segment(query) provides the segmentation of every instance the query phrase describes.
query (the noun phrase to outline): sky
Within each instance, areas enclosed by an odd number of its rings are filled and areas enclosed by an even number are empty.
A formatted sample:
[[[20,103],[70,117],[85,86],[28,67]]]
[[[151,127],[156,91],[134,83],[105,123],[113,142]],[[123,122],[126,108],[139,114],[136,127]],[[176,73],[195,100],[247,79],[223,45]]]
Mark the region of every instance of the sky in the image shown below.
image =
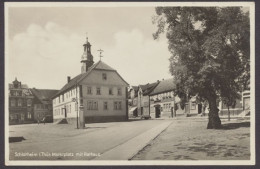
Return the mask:
[[[8,61],[7,78],[9,84],[17,77],[17,79],[31,88],[33,87],[41,89],[61,89],[65,84],[68,76],[74,77],[80,73],[81,69],[80,59],[83,53],[83,45],[87,37],[92,46],[92,53],[95,62],[99,61],[99,54],[98,49],[104,49],[102,61],[116,69],[121,76],[131,85],[136,85],[150,83],[160,80],[170,78],[169,67],[169,61],[170,55],[166,38],[163,36],[158,40],[154,40],[152,35],[156,30],[156,25],[152,25],[152,18],[155,14],[155,7],[9,7],[7,19],[8,29],[7,37],[8,39],[6,55]]]

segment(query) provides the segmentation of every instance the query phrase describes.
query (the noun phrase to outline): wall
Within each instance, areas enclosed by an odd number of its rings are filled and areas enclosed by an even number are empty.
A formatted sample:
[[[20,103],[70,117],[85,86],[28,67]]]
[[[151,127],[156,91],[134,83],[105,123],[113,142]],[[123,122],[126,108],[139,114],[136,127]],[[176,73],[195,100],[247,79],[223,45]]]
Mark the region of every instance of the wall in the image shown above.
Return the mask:
[[[54,98],[53,101],[53,118],[55,122],[58,118],[59,119],[65,118],[65,110],[66,108],[67,118],[76,118],[77,116],[77,111],[79,108],[79,104],[77,104],[76,102],[72,101],[73,98],[77,98],[77,101],[79,103],[79,87],[75,87],[67,91],[63,94],[64,98],[64,101],[62,101],[62,95],[58,95],[60,96]]]
[[[101,116],[121,116],[126,117],[126,111],[127,113],[126,106],[126,100],[127,84],[118,76],[116,72],[110,71],[93,70],[81,83],[82,85],[83,103],[84,109],[84,113],[86,117]],[[97,110],[89,110],[88,105],[89,100],[90,101],[97,102]],[[114,103],[115,102],[121,102],[121,109],[119,110],[115,110]],[[102,76],[103,72],[107,74],[107,80],[103,80]],[[104,108],[104,102],[107,102],[108,109],[106,111]],[[102,94],[98,95],[97,92],[97,87],[99,87]],[[91,94],[88,94],[88,87],[91,87]],[[109,90],[111,87],[113,95],[109,95]],[[121,89],[121,94],[118,94],[118,89]]]

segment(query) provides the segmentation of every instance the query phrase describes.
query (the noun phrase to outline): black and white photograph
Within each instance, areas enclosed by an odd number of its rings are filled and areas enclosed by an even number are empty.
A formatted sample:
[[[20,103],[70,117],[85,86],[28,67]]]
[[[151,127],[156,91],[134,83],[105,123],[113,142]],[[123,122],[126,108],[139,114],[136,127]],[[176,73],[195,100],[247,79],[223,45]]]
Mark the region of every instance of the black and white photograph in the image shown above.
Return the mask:
[[[255,2],[250,2],[4,2],[5,50],[5,164],[9,166],[62,165],[130,165],[255,165]]]

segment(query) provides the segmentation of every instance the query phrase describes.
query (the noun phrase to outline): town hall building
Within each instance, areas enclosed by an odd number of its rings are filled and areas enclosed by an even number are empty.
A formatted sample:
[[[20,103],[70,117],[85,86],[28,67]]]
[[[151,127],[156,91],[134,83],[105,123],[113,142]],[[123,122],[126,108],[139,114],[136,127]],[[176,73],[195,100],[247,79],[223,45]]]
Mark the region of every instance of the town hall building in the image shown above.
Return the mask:
[[[73,78],[67,77],[67,83],[62,88],[53,98],[53,118],[55,122],[65,119],[70,123],[78,123],[83,120],[85,124],[86,123],[100,122],[119,121],[123,121],[128,120],[128,92],[127,87],[129,86],[127,82],[122,78],[116,70],[105,63],[101,60],[94,64],[93,57],[91,53],[91,45],[87,39],[86,43],[82,46],[84,46],[84,51],[81,60],[81,74],[80,74]]]

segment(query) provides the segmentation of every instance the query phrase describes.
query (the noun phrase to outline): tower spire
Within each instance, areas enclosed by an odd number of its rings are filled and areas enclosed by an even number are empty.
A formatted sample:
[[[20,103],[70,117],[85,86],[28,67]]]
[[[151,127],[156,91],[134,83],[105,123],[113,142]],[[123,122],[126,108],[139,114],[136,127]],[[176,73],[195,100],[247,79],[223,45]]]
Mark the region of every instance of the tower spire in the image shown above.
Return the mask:
[[[86,37],[86,42],[87,43],[83,44],[84,48],[84,51],[82,56],[81,59],[82,66],[81,67],[81,73],[84,73],[88,71],[89,67],[91,67],[93,64],[94,63],[92,54],[91,53],[91,45],[88,40],[88,36],[87,36]],[[87,34],[86,32],[86,36]]]

